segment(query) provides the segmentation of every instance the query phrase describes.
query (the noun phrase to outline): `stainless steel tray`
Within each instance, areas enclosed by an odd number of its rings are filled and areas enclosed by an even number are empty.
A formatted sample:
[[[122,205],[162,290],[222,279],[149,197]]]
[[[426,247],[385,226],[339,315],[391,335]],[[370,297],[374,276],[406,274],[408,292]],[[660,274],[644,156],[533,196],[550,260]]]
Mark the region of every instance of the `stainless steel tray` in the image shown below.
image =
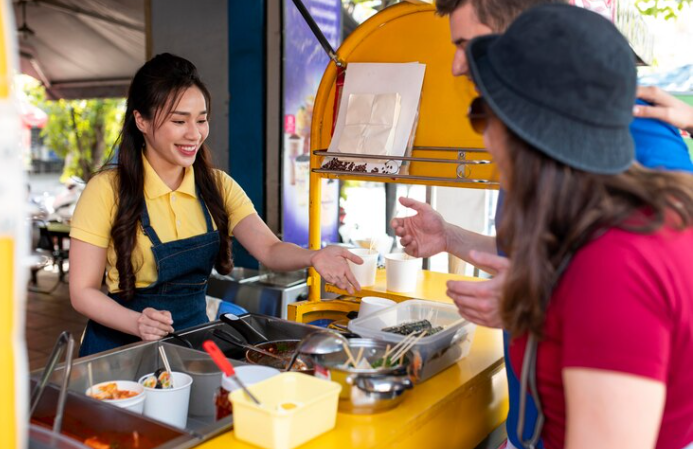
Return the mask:
[[[183,449],[194,446],[231,428],[233,424],[232,416],[216,421],[215,416],[214,395],[221,382],[222,374],[202,348],[202,343],[208,339],[214,340],[235,366],[244,365],[245,351],[213,336],[212,333],[217,327],[243,338],[241,333],[225,323],[215,321],[182,331],[177,338],[170,337],[157,342],[140,342],[75,360],[71,370],[68,399],[65,410],[65,426],[82,416],[82,422],[92,424],[102,431],[115,431],[128,428],[130,433],[136,429],[163,428],[175,432],[175,437],[161,445],[156,449]],[[89,369],[91,369],[94,384],[112,380],[137,380],[163,366],[158,353],[158,345],[164,345],[172,370],[186,373],[193,377],[193,381],[186,429],[177,429],[154,420],[88,397],[84,394],[89,387]],[[299,339],[320,328],[262,315],[248,314],[240,318],[264,334],[270,340]],[[61,363],[49,378],[50,383],[40,403],[41,410],[54,412],[57,399],[57,386],[62,379],[64,367]],[[32,379],[36,380],[40,378],[42,370],[31,372]],[[33,441],[34,447],[60,447],[42,445],[40,441]],[[194,349],[189,348],[184,341],[189,342]]]
[[[68,392],[65,406],[61,436],[56,437],[50,431],[55,415],[59,392],[57,386],[48,384],[32,418],[29,449],[71,447],[87,447],[82,444],[85,439],[97,436],[106,441],[119,443],[120,448],[126,449],[134,447],[133,432],[137,432],[141,449],[155,448],[160,449],[185,449],[199,444],[202,438],[194,432],[176,428],[145,418],[138,414],[105,403],[75,392]],[[66,439],[63,435],[71,437]]]
[[[122,410],[111,405],[86,397],[85,393],[89,386],[88,370],[90,365],[94,384],[111,380],[137,380],[141,377],[163,366],[158,353],[158,345],[164,345],[172,370],[187,373],[193,377],[193,387],[191,393],[187,425],[185,430],[200,441],[208,439],[232,427],[232,417],[227,417],[219,421],[215,420],[214,394],[221,383],[222,374],[206,354],[199,351],[163,342],[145,343],[141,342],[79,359],[74,361],[70,378],[69,390],[73,395],[80,396],[92,407],[104,407],[113,412]],[[63,365],[59,365],[49,379],[52,384],[58,384],[62,377]],[[134,414],[132,419],[151,422],[158,422],[147,417]],[[41,370],[31,373],[33,379],[40,378]],[[240,365],[244,362],[234,361],[234,365]],[[108,425],[108,419],[103,423]]]
[[[299,340],[307,335],[320,329],[319,327],[288,321],[275,317],[251,313],[238,317],[268,338],[269,341],[293,339]],[[228,358],[236,360],[244,360],[246,351],[213,336],[214,329],[222,329],[236,336],[247,340],[241,333],[231,326],[219,321],[215,321],[180,332],[178,335],[189,342],[195,350],[202,351],[202,343],[206,340],[211,339],[216,343]],[[181,346],[186,345],[177,338],[166,338],[163,342]]]

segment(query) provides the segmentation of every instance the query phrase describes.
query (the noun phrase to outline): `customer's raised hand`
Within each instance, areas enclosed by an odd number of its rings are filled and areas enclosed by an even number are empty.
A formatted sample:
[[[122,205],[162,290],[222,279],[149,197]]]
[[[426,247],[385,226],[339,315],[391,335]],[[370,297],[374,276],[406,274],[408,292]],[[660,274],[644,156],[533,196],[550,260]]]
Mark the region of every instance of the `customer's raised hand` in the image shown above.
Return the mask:
[[[400,217],[392,219],[391,225],[394,230],[396,235],[400,237],[400,242],[407,254],[416,257],[429,257],[441,252],[446,251],[447,241],[447,224],[443,217],[429,205],[409,198],[400,197],[399,200],[402,205],[416,211],[415,215],[408,217]]]
[[[335,285],[339,288],[347,291],[351,294],[354,294],[356,290],[360,290],[360,286],[350,269],[347,262],[347,259],[359,265],[363,263],[362,259],[345,248],[332,245],[315,252],[311,259],[311,264],[315,269],[326,281]]]
[[[475,251],[471,251],[469,257],[475,265],[494,275],[491,280],[483,281],[447,281],[447,294],[456,304],[461,316],[479,325],[495,328],[502,328],[502,321],[500,313],[500,308],[503,286],[510,263],[509,259],[493,254]]]
[[[690,133],[693,133],[693,107],[669,94],[660,88],[653,86],[639,86],[637,90],[637,97],[653,104],[651,106],[641,105],[634,106],[634,116],[642,118],[651,118],[658,119],[671,124]]]

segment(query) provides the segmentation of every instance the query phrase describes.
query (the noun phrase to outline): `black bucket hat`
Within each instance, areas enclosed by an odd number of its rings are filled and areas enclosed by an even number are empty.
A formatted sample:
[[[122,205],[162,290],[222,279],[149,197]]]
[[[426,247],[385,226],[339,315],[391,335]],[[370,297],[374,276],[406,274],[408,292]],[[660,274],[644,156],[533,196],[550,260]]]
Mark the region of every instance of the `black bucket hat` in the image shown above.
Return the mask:
[[[579,7],[562,4],[550,4],[535,7],[521,14],[502,35],[488,35],[473,39],[467,47],[467,55],[473,79],[479,91],[495,114],[518,136],[550,157],[573,168],[597,174],[615,174],[625,171],[634,161],[634,144],[629,130],[636,92],[636,73],[634,56],[626,40],[611,22],[597,14]]]

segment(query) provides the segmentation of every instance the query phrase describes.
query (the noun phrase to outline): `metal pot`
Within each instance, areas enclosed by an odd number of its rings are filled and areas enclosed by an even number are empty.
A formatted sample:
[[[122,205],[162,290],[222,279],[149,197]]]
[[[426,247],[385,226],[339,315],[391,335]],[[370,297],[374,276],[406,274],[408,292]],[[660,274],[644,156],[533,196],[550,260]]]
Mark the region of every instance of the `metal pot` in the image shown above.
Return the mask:
[[[278,340],[252,345],[258,348],[281,356],[288,362],[294,353],[300,340]],[[246,359],[249,363],[269,366],[280,370],[284,370],[286,363],[283,363],[279,360],[248,350],[246,353]],[[304,364],[307,369],[298,369],[296,364],[291,371],[296,371],[310,375],[314,375],[314,369],[313,362],[310,357],[304,356],[299,356],[299,360]]]
[[[343,352],[321,356],[313,356],[315,367],[316,376],[326,378],[340,384],[342,388],[339,399],[339,411],[356,414],[369,414],[381,412],[397,406],[404,398],[405,393],[414,386],[408,374],[409,364],[409,358],[405,357],[402,364],[386,368],[359,369],[343,366],[347,355]],[[363,355],[369,362],[373,362],[381,358],[388,347],[386,343],[371,339],[359,338],[349,340],[349,347],[355,358],[363,347]]]

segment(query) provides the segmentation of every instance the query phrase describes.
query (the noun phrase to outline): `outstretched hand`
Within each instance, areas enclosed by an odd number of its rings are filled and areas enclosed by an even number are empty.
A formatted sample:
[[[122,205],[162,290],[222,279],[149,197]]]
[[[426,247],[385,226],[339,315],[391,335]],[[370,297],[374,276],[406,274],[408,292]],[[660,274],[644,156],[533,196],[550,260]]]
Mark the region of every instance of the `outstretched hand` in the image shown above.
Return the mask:
[[[364,262],[362,259],[345,248],[338,246],[328,246],[314,253],[311,259],[311,264],[315,269],[326,281],[335,285],[339,288],[347,291],[351,294],[354,294],[356,290],[360,290],[360,286],[350,269],[346,260],[350,260],[354,263],[360,265]]]
[[[394,230],[396,235],[400,237],[400,242],[407,254],[416,257],[428,257],[446,251],[447,242],[446,237],[446,223],[442,216],[429,205],[409,198],[400,197],[399,200],[402,205],[412,209],[417,212],[414,216],[406,217],[392,218],[391,225]]]
[[[673,125],[678,128],[693,132],[693,107],[678,99],[659,88],[654,86],[639,86],[637,90],[637,97],[653,104],[651,106],[641,105],[634,106],[634,116],[642,118],[651,118],[658,119]]]
[[[494,328],[503,328],[500,312],[500,308],[503,286],[510,264],[509,259],[493,254],[475,251],[471,251],[469,255],[474,265],[494,275],[491,280],[483,281],[447,281],[447,294],[456,304],[461,316],[479,325]]]

